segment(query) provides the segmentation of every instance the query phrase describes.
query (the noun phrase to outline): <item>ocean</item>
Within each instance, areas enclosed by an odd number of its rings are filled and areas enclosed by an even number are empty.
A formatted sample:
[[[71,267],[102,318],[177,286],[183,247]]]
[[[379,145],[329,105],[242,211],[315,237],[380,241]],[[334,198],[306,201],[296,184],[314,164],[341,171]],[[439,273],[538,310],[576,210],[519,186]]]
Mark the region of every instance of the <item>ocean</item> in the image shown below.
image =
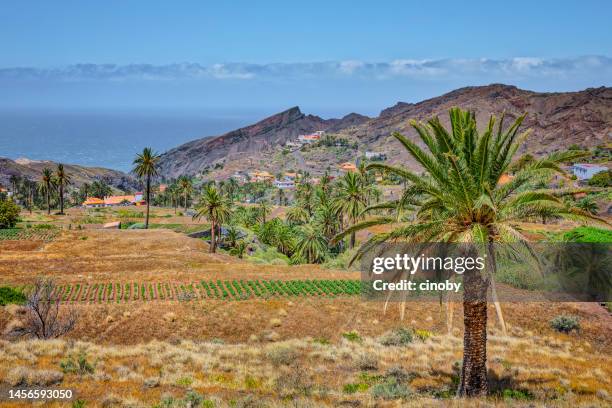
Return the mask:
[[[15,159],[23,157],[35,160],[49,160],[66,163],[102,167],[125,171],[130,171],[136,153],[141,152],[144,147],[152,147],[158,154],[188,141],[207,136],[216,136],[255,122],[261,117],[254,113],[235,114],[188,112],[107,112],[43,111],[23,110],[21,111],[0,111],[0,156]]]

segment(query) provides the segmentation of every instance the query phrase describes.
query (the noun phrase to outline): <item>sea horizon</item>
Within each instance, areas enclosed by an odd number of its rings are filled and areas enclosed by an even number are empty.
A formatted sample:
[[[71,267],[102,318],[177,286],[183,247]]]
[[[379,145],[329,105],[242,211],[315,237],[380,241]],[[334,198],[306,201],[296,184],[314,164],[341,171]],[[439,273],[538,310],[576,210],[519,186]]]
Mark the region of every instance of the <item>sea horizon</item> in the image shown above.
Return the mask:
[[[150,147],[160,154],[189,141],[205,137],[213,137],[247,125],[261,118],[260,113],[238,111],[234,114],[223,112],[187,110],[84,110],[0,109],[0,156],[14,160],[22,158],[39,161],[50,161],[94,167],[100,167],[129,172],[135,155],[145,147]]]

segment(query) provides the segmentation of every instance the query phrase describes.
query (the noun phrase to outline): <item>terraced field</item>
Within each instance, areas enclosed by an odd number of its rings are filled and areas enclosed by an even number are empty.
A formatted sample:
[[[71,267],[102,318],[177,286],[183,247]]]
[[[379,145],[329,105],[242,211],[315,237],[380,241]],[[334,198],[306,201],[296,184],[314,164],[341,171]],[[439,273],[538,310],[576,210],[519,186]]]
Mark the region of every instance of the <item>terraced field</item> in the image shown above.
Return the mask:
[[[118,283],[88,283],[66,284],[57,286],[56,293],[63,303],[122,303],[138,301],[181,301],[204,300],[218,300],[235,301],[253,299],[266,299],[300,297],[323,297],[330,298],[342,296],[356,296],[361,294],[361,282],[357,280],[226,280],[207,281],[203,280],[198,282],[140,282]],[[19,288],[27,292],[28,286]]]
[[[0,241],[50,241],[54,239],[59,234],[60,230],[55,228],[45,229],[40,229],[32,228],[24,229],[17,228],[13,229],[0,229]]]

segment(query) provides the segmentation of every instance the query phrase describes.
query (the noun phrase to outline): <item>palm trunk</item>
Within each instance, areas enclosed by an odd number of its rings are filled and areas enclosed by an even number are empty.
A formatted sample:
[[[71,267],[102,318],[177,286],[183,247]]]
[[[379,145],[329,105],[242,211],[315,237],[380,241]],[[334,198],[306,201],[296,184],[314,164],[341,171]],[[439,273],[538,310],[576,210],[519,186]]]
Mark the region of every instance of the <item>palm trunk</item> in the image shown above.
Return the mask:
[[[187,210],[187,205],[188,199],[187,192],[185,192],[184,195],[184,203],[185,213]]]
[[[46,194],[47,212],[49,216],[50,214],[50,194],[49,187],[47,187]]]
[[[63,186],[64,185],[60,184],[60,192],[59,190],[60,196],[60,214],[63,215],[64,213],[64,199],[63,190]]]
[[[350,236],[350,249],[353,249],[355,245],[356,241],[356,232],[353,231]],[[356,222],[356,220],[354,219],[351,220],[353,226]]]
[[[464,351],[460,382],[457,393],[458,397],[475,397],[486,396],[488,392],[487,371],[486,361],[487,357],[487,302],[486,298],[489,282],[487,277],[481,275],[479,271],[474,270],[464,274],[464,299],[463,303],[464,313]]]
[[[148,229],[149,223],[150,202],[150,175],[147,175],[146,186],[146,212],[145,225],[145,229]]]
[[[215,240],[216,234],[216,226],[214,221],[212,222],[211,223],[211,232],[210,249],[210,253],[215,253],[216,247],[216,238]]]

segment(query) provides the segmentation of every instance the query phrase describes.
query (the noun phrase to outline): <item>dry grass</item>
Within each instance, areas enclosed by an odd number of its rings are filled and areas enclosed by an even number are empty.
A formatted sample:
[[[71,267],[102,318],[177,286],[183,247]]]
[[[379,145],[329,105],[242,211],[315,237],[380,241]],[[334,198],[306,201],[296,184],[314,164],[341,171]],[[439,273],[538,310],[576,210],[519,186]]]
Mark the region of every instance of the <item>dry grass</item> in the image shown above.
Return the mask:
[[[452,406],[454,402],[443,397],[452,394],[456,377],[456,363],[461,357],[461,339],[453,336],[436,335],[424,341],[416,341],[404,347],[385,347],[374,338],[365,336],[358,343],[344,339],[325,344],[307,338],[286,340],[280,343],[260,344],[178,341],[174,344],[157,341],[124,347],[77,341],[28,341],[0,343],[0,381],[6,384],[57,384],[78,390],[79,398],[88,401],[88,406],[100,406],[109,393],[115,395],[120,405],[129,400],[144,406],[151,406],[167,394],[181,398],[190,389],[225,406],[249,394],[257,401],[275,401],[272,406],[282,406],[282,398],[299,398],[313,406],[333,406],[350,401],[366,406],[373,406],[384,401],[374,399],[370,391],[374,384],[384,380],[385,373],[401,373],[412,393],[409,406]],[[554,406],[607,406],[606,396],[612,391],[612,361],[609,356],[579,349],[575,344],[550,344],[551,338],[518,336],[505,337],[492,336],[490,340],[490,366],[493,388],[522,390],[533,396],[532,406],[544,406],[546,401],[554,401]],[[60,364],[64,357],[84,353],[94,368],[93,374],[61,373]],[[492,397],[486,403],[500,406],[513,405],[522,401]],[[358,392],[348,393],[346,384],[359,384]]]
[[[442,398],[453,393],[457,361],[461,360],[462,315],[458,306],[451,335],[447,335],[444,311],[435,303],[408,303],[405,322],[400,321],[398,308],[393,305],[384,315],[381,304],[354,298],[289,298],[281,299],[234,301],[211,300],[182,302],[159,301],[76,305],[81,315],[76,329],[65,340],[0,342],[0,391],[16,384],[58,385],[78,389],[78,397],[89,402],[87,406],[152,406],[168,395],[183,398],[191,388],[220,406],[291,406],[464,406],[464,402]],[[53,242],[34,246],[26,241],[0,247],[0,278],[3,284],[30,284],[37,275],[51,276],[62,283],[193,281],[220,279],[358,279],[358,273],[326,270],[309,264],[297,267],[252,264],[224,255],[210,255],[205,243],[168,230],[66,230]],[[503,305],[510,332],[506,337],[498,331],[493,306],[490,310],[489,362],[494,388],[528,391],[535,399],[527,401],[491,397],[470,406],[609,406],[611,392],[611,316],[597,304],[516,303]],[[374,399],[370,390],[387,372],[405,372],[413,396],[403,402]],[[416,340],[406,347],[385,347],[378,340],[384,333],[401,325],[429,331],[435,335],[424,341]],[[60,361],[84,351],[95,368],[93,374],[61,373]],[[549,326],[550,319],[564,313],[581,317],[581,332],[567,335],[555,333]],[[0,332],[10,326],[19,308],[0,308]],[[342,334],[354,330],[360,341],[351,341]]]

